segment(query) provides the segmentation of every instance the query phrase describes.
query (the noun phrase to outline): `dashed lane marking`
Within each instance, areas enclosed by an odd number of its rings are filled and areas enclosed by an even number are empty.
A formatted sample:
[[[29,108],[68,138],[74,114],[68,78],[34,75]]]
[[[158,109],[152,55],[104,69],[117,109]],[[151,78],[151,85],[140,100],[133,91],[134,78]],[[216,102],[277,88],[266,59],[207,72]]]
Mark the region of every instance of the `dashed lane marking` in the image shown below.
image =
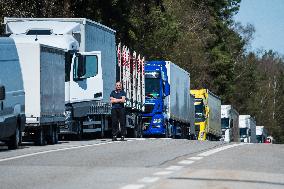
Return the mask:
[[[178,163],[178,164],[182,164],[187,165],[194,163],[194,161],[188,160],[183,160],[179,162]]]
[[[170,166],[166,168],[166,170],[175,171],[177,171],[183,168],[183,166]]]
[[[152,183],[157,181],[161,178],[157,177],[145,177],[140,180],[139,181],[139,182],[148,183]]]
[[[170,171],[159,171],[161,172],[157,172],[152,175],[160,176],[167,175],[168,175],[174,172]]]
[[[121,188],[122,189],[140,189],[144,187],[145,187],[145,185],[139,184],[129,184],[131,185],[127,185]]]
[[[202,157],[191,157],[186,159],[190,160],[200,160],[204,158]]]

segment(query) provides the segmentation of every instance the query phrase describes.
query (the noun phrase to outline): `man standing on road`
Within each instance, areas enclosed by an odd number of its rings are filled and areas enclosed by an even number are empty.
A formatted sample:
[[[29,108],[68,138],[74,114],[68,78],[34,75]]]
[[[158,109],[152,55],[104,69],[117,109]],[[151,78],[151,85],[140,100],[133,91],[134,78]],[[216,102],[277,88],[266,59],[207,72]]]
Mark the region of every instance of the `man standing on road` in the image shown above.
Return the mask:
[[[116,82],[116,89],[110,93],[110,101],[112,105],[111,115],[112,119],[112,129],[113,141],[117,141],[117,136],[119,132],[119,127],[118,122],[120,123],[121,133],[121,141],[125,141],[125,111],[124,104],[126,96],[126,95],[125,91],[122,90],[122,86],[121,82]]]

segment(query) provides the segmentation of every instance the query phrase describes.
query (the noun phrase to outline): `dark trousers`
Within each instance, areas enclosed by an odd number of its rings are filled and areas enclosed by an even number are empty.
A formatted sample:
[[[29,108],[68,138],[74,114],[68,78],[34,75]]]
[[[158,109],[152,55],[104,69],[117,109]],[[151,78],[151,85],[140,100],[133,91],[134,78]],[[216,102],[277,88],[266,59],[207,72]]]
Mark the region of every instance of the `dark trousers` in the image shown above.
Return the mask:
[[[112,124],[112,134],[113,136],[117,136],[119,132],[119,127],[118,122],[120,123],[121,133],[121,135],[125,137],[126,133],[125,132],[125,109],[123,108],[114,108],[111,110]]]

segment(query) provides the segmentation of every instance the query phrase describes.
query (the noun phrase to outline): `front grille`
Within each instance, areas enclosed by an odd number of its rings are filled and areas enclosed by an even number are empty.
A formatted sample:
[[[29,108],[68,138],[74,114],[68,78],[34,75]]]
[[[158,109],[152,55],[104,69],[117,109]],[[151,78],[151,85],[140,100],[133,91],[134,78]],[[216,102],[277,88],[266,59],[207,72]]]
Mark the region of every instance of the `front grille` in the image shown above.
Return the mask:
[[[154,108],[154,104],[145,104],[145,108],[144,113],[147,114],[152,113]]]

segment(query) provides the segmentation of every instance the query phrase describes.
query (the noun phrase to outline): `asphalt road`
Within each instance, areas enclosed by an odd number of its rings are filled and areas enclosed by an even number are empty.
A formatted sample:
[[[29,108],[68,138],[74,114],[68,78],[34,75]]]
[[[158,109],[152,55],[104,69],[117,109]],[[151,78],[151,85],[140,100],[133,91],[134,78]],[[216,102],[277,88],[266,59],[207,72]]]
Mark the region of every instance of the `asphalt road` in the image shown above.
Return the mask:
[[[65,141],[57,145],[52,145],[40,147],[26,144],[17,150],[6,150],[3,146],[0,152],[0,188],[3,189],[25,188],[30,189],[47,189],[51,188],[62,189],[84,188],[89,189],[132,189],[147,188],[156,189],[179,188],[238,188],[250,186],[250,188],[284,188],[284,145],[246,144],[228,144],[221,142],[207,142],[183,140],[161,139],[130,139],[125,142],[113,142],[109,140]]]

